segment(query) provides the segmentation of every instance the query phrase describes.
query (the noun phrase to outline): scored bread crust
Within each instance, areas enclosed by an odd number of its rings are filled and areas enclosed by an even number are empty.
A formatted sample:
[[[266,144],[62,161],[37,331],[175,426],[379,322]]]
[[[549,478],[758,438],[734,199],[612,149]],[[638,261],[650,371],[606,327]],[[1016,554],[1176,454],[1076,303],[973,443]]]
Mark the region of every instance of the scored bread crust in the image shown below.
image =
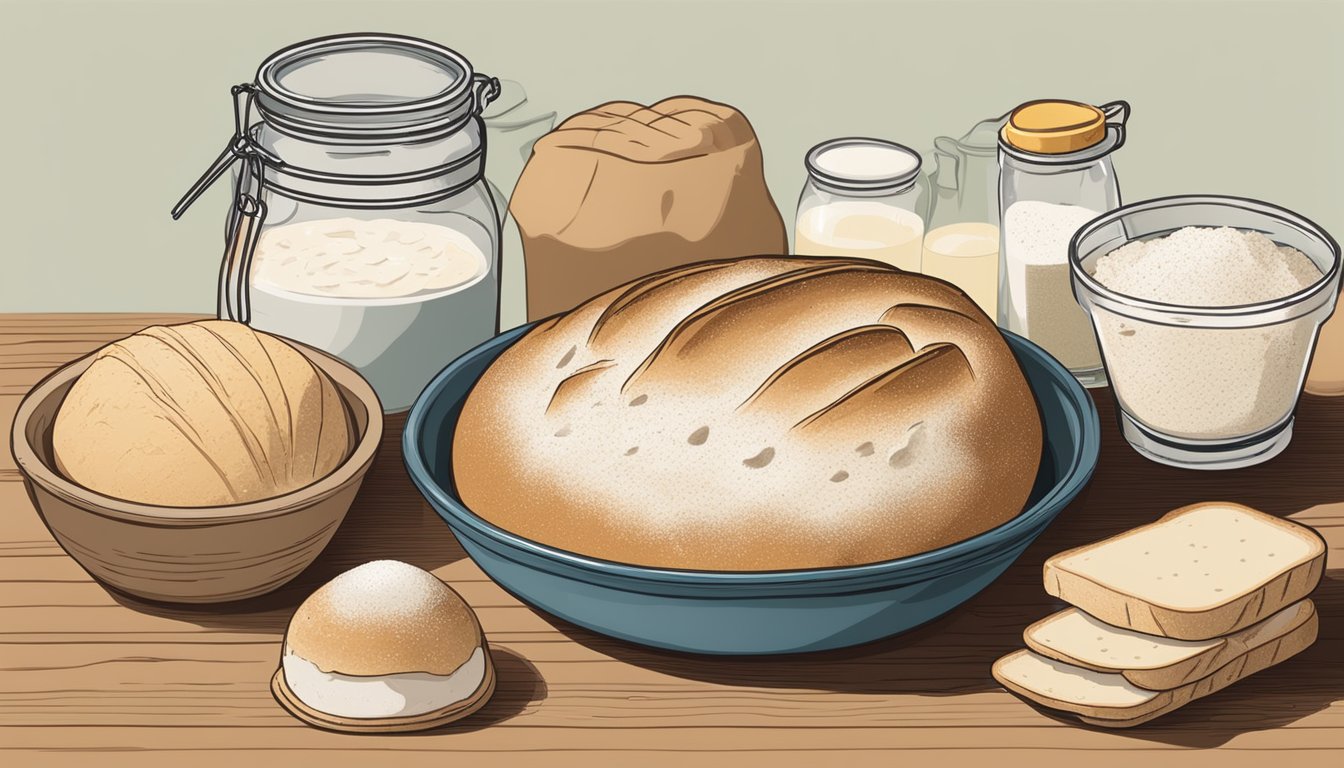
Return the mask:
[[[1292,631],[1316,617],[1316,611],[1311,599],[1305,599],[1249,627],[1211,642],[1210,647],[1196,651],[1187,657],[1169,664],[1155,665],[1137,657],[1129,667],[1110,667],[1087,662],[1069,653],[1057,643],[1052,643],[1041,637],[1043,630],[1051,623],[1072,612],[1081,612],[1076,608],[1071,608],[1036,622],[1024,631],[1023,636],[1029,649],[1043,656],[1088,670],[1122,675],[1134,685],[1150,690],[1171,690],[1202,679],[1241,656]]]
[[[609,102],[571,116],[554,130],[537,140],[536,148],[543,151],[552,148],[595,151],[642,163],[663,163],[700,157],[713,152],[720,152],[754,142],[755,134],[745,116],[731,106],[690,96],[667,98],[650,106],[624,101]]]
[[[105,495],[140,503],[184,507],[227,505],[274,497],[309,485],[333,471],[350,453],[354,432],[348,412],[331,378],[285,341],[235,322],[210,320],[169,326],[153,326],[101,348],[65,396],[53,428],[53,450],[58,470],[72,481]]]
[[[1130,530],[1108,539],[1068,550],[1049,558],[1042,567],[1045,592],[1076,606],[1104,622],[1144,633],[1185,640],[1205,640],[1229,634],[1252,625],[1309,595],[1319,582],[1324,572],[1326,545],[1319,533],[1309,527],[1269,515],[1244,505],[1228,502],[1201,502],[1174,510],[1153,523]],[[1062,565],[1063,561],[1107,544],[1159,526],[1204,507],[1228,507],[1236,509],[1267,524],[1277,526],[1309,542],[1311,548],[1307,557],[1285,566],[1267,579],[1257,588],[1238,595],[1228,594],[1220,604],[1201,610],[1184,610],[1167,606],[1075,573]]]
[[[493,524],[531,540],[592,557],[647,566],[707,570],[755,571],[843,566],[875,562],[936,549],[993,528],[1019,513],[1035,480],[1043,440],[1036,402],[1012,353],[994,324],[961,291],[946,283],[861,259],[760,257],[693,264],[657,273],[604,293],[570,312],[542,322],[498,357],[468,395],[453,441],[454,484],[467,507]]]
[[[1193,701],[1215,693],[1243,679],[1289,659],[1311,646],[1318,637],[1319,619],[1314,610],[1308,619],[1289,632],[1234,659],[1205,677],[1174,689],[1154,691],[1152,697],[1134,707],[1096,707],[1050,696],[1022,685],[1003,671],[1003,667],[1022,654],[1032,654],[1030,650],[1018,650],[999,659],[993,666],[993,675],[998,682],[1014,693],[1042,706],[1076,715],[1085,723],[1110,728],[1127,728],[1137,726],[1173,711]]]

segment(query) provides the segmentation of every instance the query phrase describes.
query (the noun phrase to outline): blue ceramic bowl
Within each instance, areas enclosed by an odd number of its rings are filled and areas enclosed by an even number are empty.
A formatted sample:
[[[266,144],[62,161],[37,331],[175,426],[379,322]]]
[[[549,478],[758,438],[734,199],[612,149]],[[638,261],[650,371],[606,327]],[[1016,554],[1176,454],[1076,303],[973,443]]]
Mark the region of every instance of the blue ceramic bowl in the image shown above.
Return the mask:
[[[1089,395],[1059,363],[1031,342],[1009,333],[1004,333],[1036,396],[1044,424],[1045,445],[1035,486],[1022,513],[997,528],[958,543],[918,555],[861,566],[774,572],[715,572],[649,568],[591,558],[524,539],[477,517],[457,496],[452,473],[452,439],[465,398],[489,364],[530,329],[531,325],[511,330],[479,346],[450,364],[429,384],[412,408],[403,435],[403,453],[411,478],[475,562],[503,588],[536,608],[604,635],[664,649],[711,654],[773,654],[824,650],[855,645],[903,632],[952,610],[987,586],[1011,564],[1088,482],[1098,460],[1099,420]]]

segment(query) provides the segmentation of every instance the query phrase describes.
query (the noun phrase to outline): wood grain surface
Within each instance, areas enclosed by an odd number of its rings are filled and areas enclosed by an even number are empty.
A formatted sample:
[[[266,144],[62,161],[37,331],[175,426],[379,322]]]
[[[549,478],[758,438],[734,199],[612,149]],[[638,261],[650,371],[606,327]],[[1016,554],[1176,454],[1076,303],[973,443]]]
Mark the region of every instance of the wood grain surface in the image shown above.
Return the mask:
[[[911,633],[854,649],[803,656],[753,659],[704,658],[650,650],[594,635],[525,607],[481,574],[412,486],[402,466],[398,443],[401,419],[391,418],[379,459],[345,522],[322,557],[294,582],[273,594],[232,605],[194,608],[149,604],[105,590],[59,549],[32,508],[10,454],[0,458],[0,766],[500,765],[754,766],[901,765],[1150,765],[1344,765],[1344,398],[1303,397],[1292,447],[1266,465],[1236,472],[1206,473],[1162,467],[1139,458],[1119,437],[1109,391],[1096,395],[1104,429],[1101,465],[1087,490],[1002,578],[959,610]],[[1321,619],[1320,641],[1301,656],[1145,726],[1127,732],[1107,732],[1047,716],[1000,689],[989,675],[993,659],[1019,646],[1022,628],[1062,606],[1041,588],[1041,562],[1053,553],[1150,521],[1178,506],[1211,498],[1240,502],[1317,527],[1331,546],[1325,578],[1315,595]],[[343,735],[314,730],[288,716],[267,690],[289,614],[316,587],[348,567],[376,558],[400,558],[436,572],[475,606],[492,645],[499,675],[498,692],[484,710],[465,721],[430,733],[395,737]],[[0,412],[7,427],[23,394],[48,371],[147,324],[192,319],[181,315],[0,315]]]

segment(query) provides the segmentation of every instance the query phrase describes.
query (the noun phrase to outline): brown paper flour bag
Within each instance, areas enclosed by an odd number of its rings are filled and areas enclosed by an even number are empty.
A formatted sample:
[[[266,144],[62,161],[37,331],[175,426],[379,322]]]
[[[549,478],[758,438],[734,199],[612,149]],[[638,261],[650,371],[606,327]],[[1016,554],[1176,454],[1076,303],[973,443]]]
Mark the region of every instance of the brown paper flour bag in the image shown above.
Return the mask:
[[[567,310],[594,295],[651,272],[702,260],[788,252],[784,223],[765,185],[760,148],[748,119],[732,107],[692,97],[674,97],[649,107],[627,102],[612,102],[575,115],[538,141],[511,198],[510,209],[522,233],[530,321]]]

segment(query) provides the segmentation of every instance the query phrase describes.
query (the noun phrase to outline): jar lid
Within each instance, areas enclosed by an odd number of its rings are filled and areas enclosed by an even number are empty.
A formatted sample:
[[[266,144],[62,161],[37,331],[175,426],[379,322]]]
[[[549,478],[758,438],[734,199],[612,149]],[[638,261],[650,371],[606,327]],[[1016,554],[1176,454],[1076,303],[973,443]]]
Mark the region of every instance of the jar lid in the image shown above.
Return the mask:
[[[465,57],[446,47],[416,38],[387,34],[335,35],[302,42],[276,52],[261,64],[256,77],[256,105],[265,122],[287,133],[328,138],[429,136],[456,131],[473,113],[473,69]]]
[[[1012,147],[1032,153],[1055,155],[1076,152],[1093,146],[1104,140],[1107,134],[1106,117],[1102,110],[1090,104],[1064,100],[1040,100],[1024,103],[1013,110],[1000,135]]]
[[[922,164],[922,156],[907,146],[880,139],[852,137],[829,140],[815,146],[805,156],[805,165],[810,175],[831,186],[865,191],[904,187],[913,183],[919,174]]]

